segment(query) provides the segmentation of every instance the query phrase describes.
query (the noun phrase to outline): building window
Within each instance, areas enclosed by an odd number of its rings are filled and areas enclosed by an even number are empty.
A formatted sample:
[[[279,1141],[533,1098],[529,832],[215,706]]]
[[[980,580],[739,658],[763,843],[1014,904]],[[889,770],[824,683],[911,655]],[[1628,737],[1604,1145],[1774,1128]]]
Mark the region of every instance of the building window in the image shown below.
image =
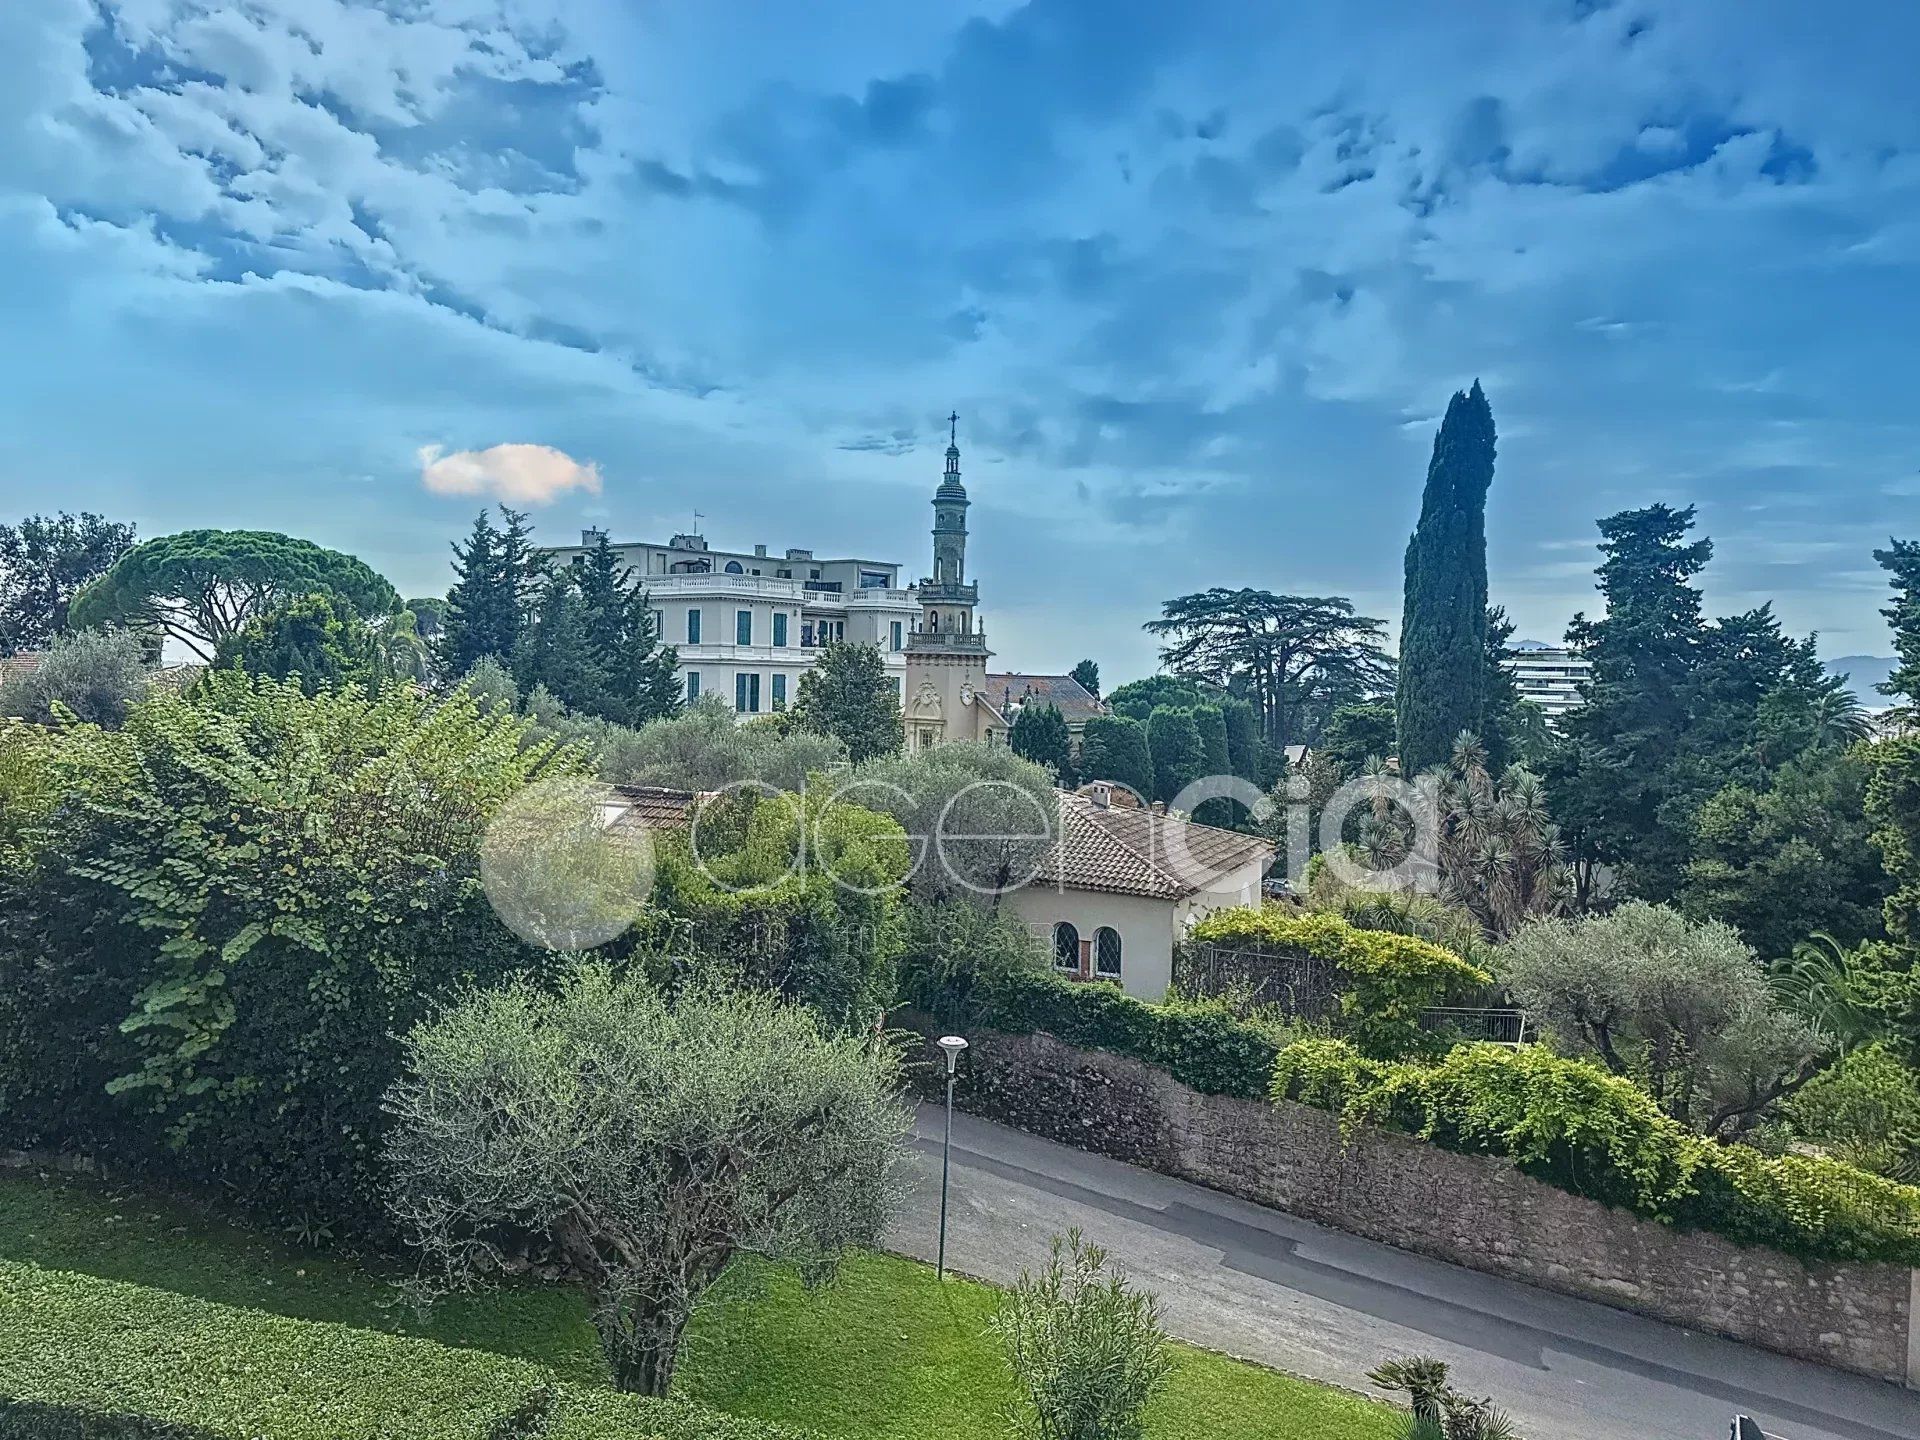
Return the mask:
[[[874,588],[887,588],[891,577],[887,572],[867,570],[861,570],[859,574],[859,587],[863,589]]]
[[[771,678],[771,703],[773,711],[783,711],[786,707],[787,686],[786,688],[787,676],[782,672],[775,672]]]
[[[819,568],[814,567],[810,569],[810,579],[817,580],[821,579],[822,572]]]
[[[1117,930],[1103,925],[1096,930],[1094,938],[1095,973],[1098,977],[1118,980],[1121,976],[1122,940]]]
[[[655,640],[664,640],[664,611],[660,609],[650,609],[648,613],[653,629]]]
[[[774,611],[772,619],[772,644],[776,647],[785,647],[788,642],[788,616],[786,612],[780,611]]]
[[[903,647],[903,622],[897,620],[890,623],[890,644],[893,651],[900,651]]]
[[[744,569],[741,563],[737,561],[728,561],[724,567],[725,573],[737,575],[744,573]]]
[[[701,692],[701,679],[700,672],[690,669],[686,674],[686,697],[689,702],[697,700]]]
[[[752,610],[737,610],[736,615],[736,643],[742,645],[750,645],[752,641]]]
[[[702,612],[698,607],[689,609],[687,616],[686,642],[691,645],[701,643],[701,626]]]
[[[1055,955],[1055,968],[1079,974],[1081,966],[1080,941],[1076,927],[1068,921],[1056,922],[1053,931],[1053,940]]]
[[[742,713],[758,713],[760,708],[760,677],[758,673],[743,673],[736,674],[736,710]]]

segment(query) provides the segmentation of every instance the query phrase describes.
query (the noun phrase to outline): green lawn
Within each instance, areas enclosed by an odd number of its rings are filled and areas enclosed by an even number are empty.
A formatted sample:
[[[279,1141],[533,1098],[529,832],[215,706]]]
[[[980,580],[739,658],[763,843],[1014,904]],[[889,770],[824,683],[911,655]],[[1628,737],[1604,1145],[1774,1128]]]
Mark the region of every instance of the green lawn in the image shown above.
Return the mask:
[[[870,1255],[848,1265],[833,1286],[809,1295],[790,1275],[761,1266],[739,1267],[716,1292],[690,1338],[675,1394],[729,1412],[855,1440],[942,1436],[1000,1440],[1010,1388],[986,1325],[997,1292],[967,1280],[939,1283],[923,1264]],[[535,1362],[588,1385],[605,1379],[593,1336],[577,1298],[556,1288],[532,1286],[449,1302],[423,1321],[398,1300],[388,1280],[343,1258],[324,1256],[223,1224],[164,1201],[77,1182],[0,1176],[0,1259],[100,1277],[250,1310],[414,1336]],[[1175,1376],[1152,1412],[1149,1435],[1156,1440],[1381,1440],[1396,1430],[1391,1411],[1355,1397],[1196,1349],[1180,1347]]]

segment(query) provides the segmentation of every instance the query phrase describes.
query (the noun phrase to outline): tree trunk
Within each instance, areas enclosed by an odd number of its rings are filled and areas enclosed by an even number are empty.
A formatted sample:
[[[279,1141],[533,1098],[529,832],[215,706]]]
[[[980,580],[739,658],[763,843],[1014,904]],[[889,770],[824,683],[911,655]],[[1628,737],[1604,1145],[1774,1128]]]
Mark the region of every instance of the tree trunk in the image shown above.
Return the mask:
[[[661,1325],[642,1326],[638,1333],[608,1344],[607,1349],[615,1387],[625,1392],[657,1397],[667,1397],[676,1365],[683,1331]]]

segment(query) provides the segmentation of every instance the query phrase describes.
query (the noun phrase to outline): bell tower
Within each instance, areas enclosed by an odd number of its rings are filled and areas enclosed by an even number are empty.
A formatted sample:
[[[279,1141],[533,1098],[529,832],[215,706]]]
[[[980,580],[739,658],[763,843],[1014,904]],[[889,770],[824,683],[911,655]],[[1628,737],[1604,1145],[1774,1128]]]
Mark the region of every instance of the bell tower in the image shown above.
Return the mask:
[[[950,443],[945,453],[945,473],[934,499],[933,553],[934,563],[932,579],[935,585],[960,585],[964,580],[965,549],[967,536],[966,515],[970,502],[963,487],[959,468],[960,452],[957,445],[957,412],[950,413]]]
[[[932,574],[915,588],[922,618],[905,645],[906,667],[904,713],[907,746],[916,749],[949,740],[985,738],[992,726],[992,713],[984,700],[986,664],[991,655],[976,617],[978,588],[965,580],[966,517],[970,502],[961,480],[956,413],[951,413],[944,474],[933,499]]]

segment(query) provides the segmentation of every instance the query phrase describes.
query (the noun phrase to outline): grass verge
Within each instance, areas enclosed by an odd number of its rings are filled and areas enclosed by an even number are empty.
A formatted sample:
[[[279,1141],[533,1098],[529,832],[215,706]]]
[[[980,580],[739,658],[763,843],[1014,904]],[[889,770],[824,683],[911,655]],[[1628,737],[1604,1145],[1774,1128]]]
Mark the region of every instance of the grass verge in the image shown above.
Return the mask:
[[[790,1273],[754,1263],[736,1266],[695,1321],[675,1395],[702,1408],[657,1406],[604,1390],[605,1369],[577,1295],[533,1284],[447,1302],[423,1319],[399,1300],[386,1274],[211,1220],[165,1200],[77,1181],[0,1176],[0,1398],[0,1435],[115,1440],[165,1436],[348,1440],[541,1436],[543,1440],[637,1440],[649,1436],[747,1440],[786,1425],[845,1440],[1002,1440],[1012,1388],[986,1324],[999,1292],[975,1281],[938,1281],[926,1265],[878,1255],[853,1259],[833,1285],[809,1294]],[[1392,1411],[1339,1391],[1182,1345],[1172,1380],[1149,1414],[1149,1440],[1386,1440],[1398,1423]],[[524,1425],[500,1427],[518,1411]]]

